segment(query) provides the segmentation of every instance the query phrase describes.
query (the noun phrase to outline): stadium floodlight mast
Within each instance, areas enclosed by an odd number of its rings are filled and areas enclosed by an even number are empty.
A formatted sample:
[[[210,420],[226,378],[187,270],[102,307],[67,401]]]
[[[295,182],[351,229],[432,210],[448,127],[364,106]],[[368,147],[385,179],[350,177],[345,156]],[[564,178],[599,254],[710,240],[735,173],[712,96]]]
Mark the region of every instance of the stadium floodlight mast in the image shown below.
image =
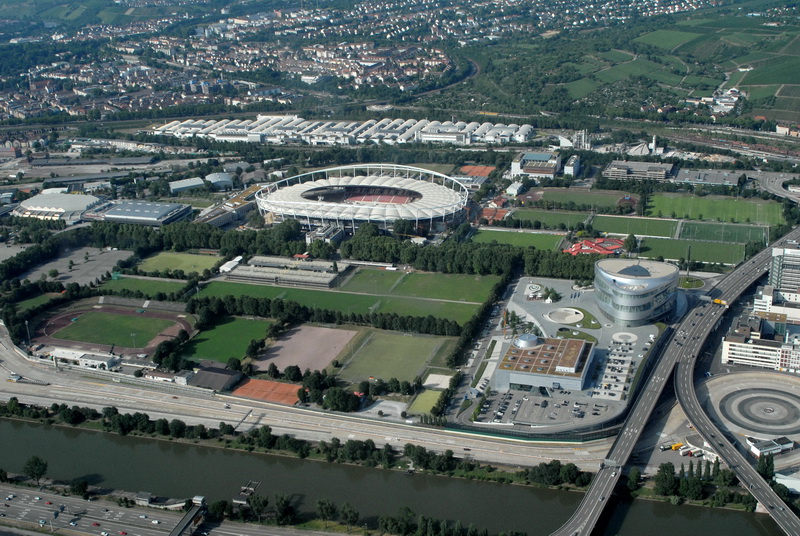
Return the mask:
[[[31,345],[31,341],[29,329],[28,320],[25,320],[26,331],[27,335],[27,341],[29,346]]]
[[[131,333],[132,343],[133,341],[133,347],[134,349],[138,347],[136,345],[136,341],[135,339],[136,333]]]

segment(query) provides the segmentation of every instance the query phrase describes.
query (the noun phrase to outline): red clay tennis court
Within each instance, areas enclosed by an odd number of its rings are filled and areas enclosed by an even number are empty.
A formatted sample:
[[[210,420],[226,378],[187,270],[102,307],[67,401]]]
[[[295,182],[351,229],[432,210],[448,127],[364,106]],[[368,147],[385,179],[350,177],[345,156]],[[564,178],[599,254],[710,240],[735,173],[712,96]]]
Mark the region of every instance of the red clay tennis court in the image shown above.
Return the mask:
[[[467,176],[478,177],[488,177],[490,173],[496,169],[494,166],[465,165],[461,167],[460,172],[461,173]]]
[[[267,380],[247,379],[233,391],[233,395],[251,399],[260,400],[288,405],[295,405],[299,400],[297,393],[300,385],[277,382]]]

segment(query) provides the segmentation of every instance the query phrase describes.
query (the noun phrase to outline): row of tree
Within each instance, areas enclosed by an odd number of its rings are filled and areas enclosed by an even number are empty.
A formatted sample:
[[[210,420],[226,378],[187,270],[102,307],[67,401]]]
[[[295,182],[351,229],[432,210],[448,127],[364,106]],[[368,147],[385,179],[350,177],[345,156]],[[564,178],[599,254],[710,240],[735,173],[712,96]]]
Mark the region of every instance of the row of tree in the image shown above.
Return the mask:
[[[580,487],[588,486],[591,482],[593,474],[589,472],[579,470],[575,464],[571,463],[563,464],[558,460],[553,460],[549,462],[543,462],[535,466],[519,472],[518,475],[524,477],[527,481],[548,486],[557,486],[563,484],[568,484]]]
[[[673,502],[678,502],[683,499],[696,500],[711,498],[712,504],[721,506],[725,503],[719,504],[722,498],[728,498],[732,496],[729,489],[738,483],[734,473],[727,469],[721,469],[719,459],[712,464],[709,460],[705,461],[704,470],[702,460],[695,466],[692,460],[689,460],[688,472],[682,463],[680,469],[676,474],[675,466],[670,462],[662,463],[659,468],[654,478],[654,492],[659,495],[673,497]],[[756,501],[751,495],[732,494],[751,511],[755,510]],[[632,484],[629,480],[629,488]]]

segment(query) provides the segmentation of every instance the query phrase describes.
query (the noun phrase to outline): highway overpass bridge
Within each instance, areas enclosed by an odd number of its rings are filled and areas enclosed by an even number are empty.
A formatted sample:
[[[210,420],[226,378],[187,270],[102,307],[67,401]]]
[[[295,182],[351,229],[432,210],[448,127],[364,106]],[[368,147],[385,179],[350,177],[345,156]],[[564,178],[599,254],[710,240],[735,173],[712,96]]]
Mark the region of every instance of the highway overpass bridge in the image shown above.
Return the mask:
[[[627,418],[617,438],[577,510],[563,526],[554,532],[552,536],[589,536],[596,526],[621,476],[621,469],[627,462],[646,425],[665,386],[677,365],[677,375],[675,384],[678,401],[689,420],[700,434],[715,450],[759,502],[766,506],[769,514],[789,536],[800,535],[800,520],[781,500],[745,458],[706,415],[698,401],[694,385],[694,368],[696,360],[709,334],[716,326],[724,313],[724,305],[701,301],[688,311],[682,320],[666,335],[668,339],[657,356],[658,362],[631,403]],[[730,303],[739,298],[742,293],[765,274],[771,255],[770,246],[727,275],[711,291],[711,297]],[[778,241],[800,240],[800,227],[793,230]]]

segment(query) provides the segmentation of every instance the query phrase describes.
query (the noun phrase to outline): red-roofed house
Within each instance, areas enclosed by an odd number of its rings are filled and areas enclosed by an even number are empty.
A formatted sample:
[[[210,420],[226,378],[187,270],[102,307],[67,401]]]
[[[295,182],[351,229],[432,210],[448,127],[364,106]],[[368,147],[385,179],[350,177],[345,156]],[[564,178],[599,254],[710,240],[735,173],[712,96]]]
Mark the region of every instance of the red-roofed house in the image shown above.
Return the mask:
[[[593,253],[597,254],[606,255],[619,254],[622,250],[624,245],[624,241],[619,239],[605,238],[599,238],[595,239],[588,239],[580,241],[574,244],[569,248],[563,250],[563,252],[568,253],[574,256],[580,254],[589,254]]]

